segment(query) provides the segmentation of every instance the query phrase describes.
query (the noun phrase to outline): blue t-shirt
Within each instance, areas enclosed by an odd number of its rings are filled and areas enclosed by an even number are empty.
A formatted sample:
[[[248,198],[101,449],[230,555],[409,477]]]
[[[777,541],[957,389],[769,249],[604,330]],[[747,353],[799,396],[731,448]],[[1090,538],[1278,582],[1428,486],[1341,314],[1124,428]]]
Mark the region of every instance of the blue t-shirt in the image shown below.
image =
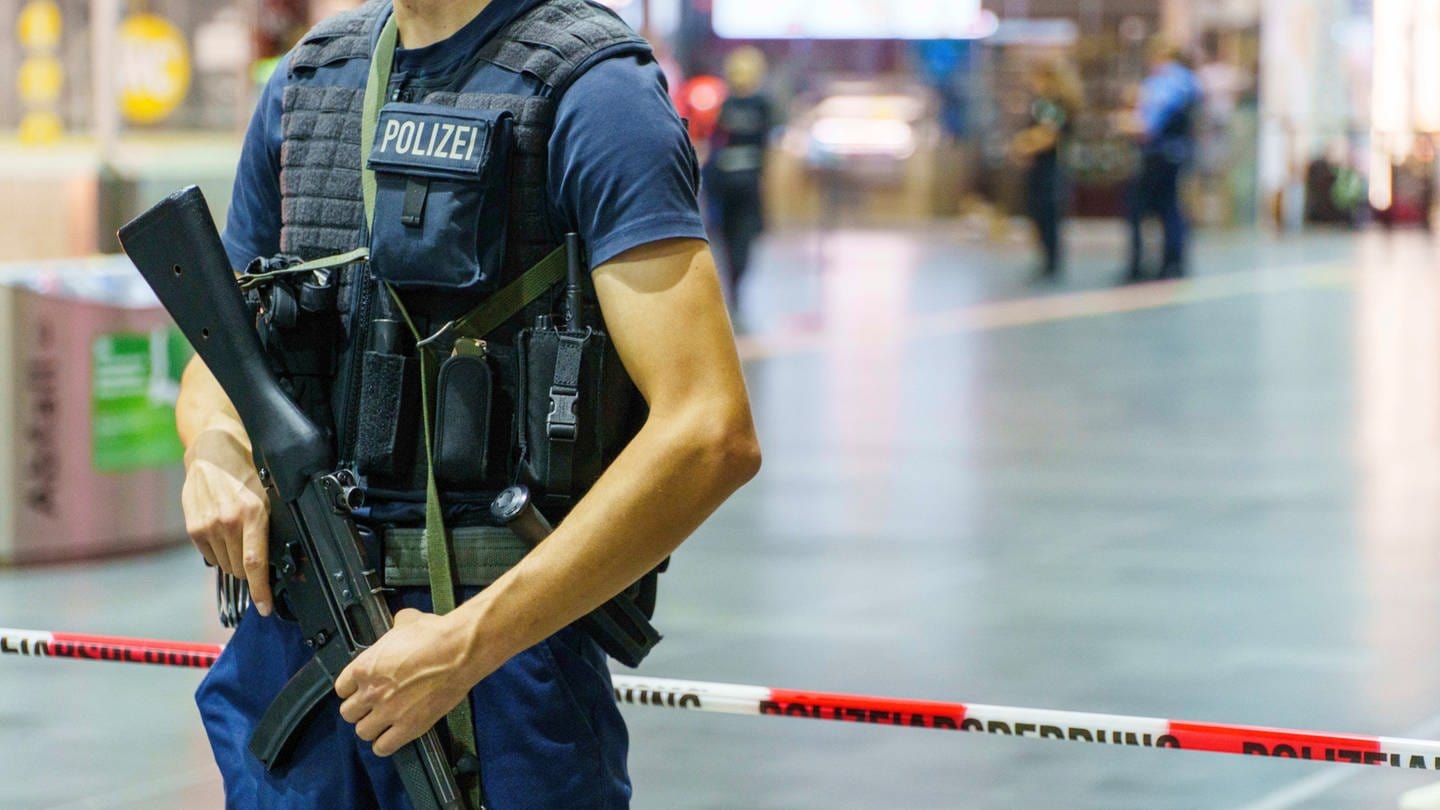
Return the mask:
[[[1179,117],[1184,115],[1200,101],[1200,87],[1194,73],[1177,62],[1171,62],[1161,67],[1144,80],[1141,87],[1138,111],[1145,130],[1147,151],[1174,149],[1176,142],[1188,142],[1193,134],[1185,127],[1180,125]]]
[[[592,269],[637,246],[669,238],[706,238],[697,200],[695,157],[685,129],[667,93],[664,77],[655,61],[632,55],[605,59],[587,70],[566,90],[557,107],[548,153],[548,190],[554,233],[577,232],[586,244]],[[223,240],[232,265],[241,269],[254,257],[278,254],[281,223],[279,175],[280,168],[282,97],[290,78],[287,58],[264,88],[244,141]],[[536,79],[487,63],[464,83],[458,76],[481,46],[519,15],[545,0],[493,0],[477,17],[446,40],[419,49],[397,49],[390,89],[447,90],[534,95]],[[367,60],[355,60],[325,72],[325,83],[363,88],[369,65]]]

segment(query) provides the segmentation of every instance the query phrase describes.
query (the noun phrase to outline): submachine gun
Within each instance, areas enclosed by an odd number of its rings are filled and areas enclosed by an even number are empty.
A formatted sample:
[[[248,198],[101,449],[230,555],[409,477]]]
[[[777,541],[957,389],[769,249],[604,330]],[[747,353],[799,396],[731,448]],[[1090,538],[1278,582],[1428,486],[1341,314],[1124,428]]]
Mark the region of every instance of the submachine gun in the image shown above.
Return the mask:
[[[269,768],[282,763],[300,725],[329,694],[342,670],[393,625],[376,572],[366,567],[351,512],[360,505],[355,481],[346,470],[337,472],[327,439],[282,390],[270,368],[203,195],[193,186],[175,193],[119,230],[120,243],[231,400],[252,442],[256,465],[270,501],[270,559],[276,606],[282,616],[297,621],[314,657],[292,678],[258,724],[251,741],[251,751]],[[434,727],[392,756],[409,797],[416,810],[465,810],[465,800]]]

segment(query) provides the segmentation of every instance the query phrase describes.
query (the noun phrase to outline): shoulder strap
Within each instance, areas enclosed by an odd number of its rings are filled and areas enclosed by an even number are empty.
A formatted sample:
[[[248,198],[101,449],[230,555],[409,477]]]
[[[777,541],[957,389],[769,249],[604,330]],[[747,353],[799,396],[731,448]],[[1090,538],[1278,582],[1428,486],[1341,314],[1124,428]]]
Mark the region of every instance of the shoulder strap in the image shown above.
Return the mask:
[[[398,41],[398,29],[393,13],[381,29],[370,63],[370,68],[364,93],[361,132],[360,170],[367,233],[373,232],[373,226],[377,186],[374,172],[368,167],[380,110],[391,76],[395,51]]]
[[[529,306],[566,278],[567,249],[563,246],[556,249],[516,279],[487,298],[483,303],[464,315],[448,323],[428,338],[420,339],[417,345],[423,348],[450,346],[457,338],[482,338],[523,312]]]
[[[453,572],[453,554],[444,523],[433,459],[433,420],[430,402],[430,383],[435,371],[435,356],[429,348],[420,348],[421,412],[427,461],[426,521],[423,533],[431,590],[432,607],[435,614],[443,616],[456,608],[455,582]],[[371,228],[374,216],[376,185],[374,174],[367,166],[381,101],[389,82],[398,35],[393,13],[382,28],[374,49],[364,97],[361,161],[362,183],[367,230]],[[453,744],[458,749],[461,761],[468,761],[469,767],[462,772],[457,769],[457,777],[473,808],[485,808],[472,710],[468,696],[448,713],[446,720]],[[385,286],[413,334],[419,339],[419,333],[395,289]]]

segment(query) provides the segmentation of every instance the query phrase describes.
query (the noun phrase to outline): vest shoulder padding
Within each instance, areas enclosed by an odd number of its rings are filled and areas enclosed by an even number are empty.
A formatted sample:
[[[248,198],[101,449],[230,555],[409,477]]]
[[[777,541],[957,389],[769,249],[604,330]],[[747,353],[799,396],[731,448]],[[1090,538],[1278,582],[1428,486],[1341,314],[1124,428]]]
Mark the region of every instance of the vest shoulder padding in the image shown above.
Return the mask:
[[[442,91],[426,94],[425,103],[437,104],[465,109],[490,110],[508,110],[514,115],[516,145],[523,154],[544,154],[548,148],[548,138],[554,123],[555,104],[550,100],[542,97],[531,97],[506,94],[474,93],[458,93]]]
[[[650,55],[651,46],[612,11],[587,0],[550,0],[514,21],[481,49],[481,57],[503,68],[534,76],[555,92],[562,92],[589,67],[601,59],[627,53]]]
[[[339,60],[370,57],[372,46],[371,38],[377,22],[389,5],[388,0],[370,0],[359,7],[337,14],[322,21],[307,33],[291,52],[290,69],[305,68],[314,69]]]

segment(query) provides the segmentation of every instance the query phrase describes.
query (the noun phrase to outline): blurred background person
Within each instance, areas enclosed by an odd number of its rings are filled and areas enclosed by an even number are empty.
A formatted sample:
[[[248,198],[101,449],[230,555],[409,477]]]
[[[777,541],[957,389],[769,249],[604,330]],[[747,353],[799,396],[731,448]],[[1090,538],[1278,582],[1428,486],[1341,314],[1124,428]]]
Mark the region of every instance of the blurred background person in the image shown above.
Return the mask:
[[[1075,69],[1059,57],[1033,62],[1027,71],[1026,82],[1032,96],[1029,125],[1015,136],[1010,146],[1012,158],[1026,168],[1025,197],[1026,213],[1034,224],[1043,258],[1036,279],[1051,282],[1058,277],[1063,265],[1062,223],[1069,203],[1069,186],[1061,156],[1063,146],[1083,105],[1083,88]]]
[[[1378,214],[1377,219],[1385,228],[1408,225],[1417,226],[1427,231],[1432,230],[1432,216],[1435,199],[1436,149],[1430,138],[1423,135],[1415,138],[1403,161],[1391,165],[1392,202],[1388,209]]]
[[[1124,276],[1126,282],[1140,281],[1147,277],[1143,267],[1143,225],[1148,216],[1155,215],[1162,221],[1164,236],[1162,261],[1157,277],[1161,279],[1179,278],[1185,275],[1187,223],[1180,199],[1180,179],[1196,154],[1195,119],[1201,99],[1200,87],[1195,74],[1184,62],[1179,47],[1163,39],[1155,39],[1148,46],[1150,72],[1139,88],[1134,112],[1122,124],[1122,129],[1137,141],[1140,151],[1140,163],[1129,190],[1128,221],[1130,233],[1129,261]]]
[[[1305,178],[1305,224],[1310,225],[1335,225],[1351,228],[1360,226],[1367,195],[1365,179],[1350,161],[1348,145],[1344,139],[1337,137],[1307,164]]]
[[[1199,54],[1201,61],[1195,72],[1202,99],[1198,106],[1196,118],[1195,194],[1190,198],[1196,207],[1191,210],[1198,222],[1217,225],[1234,224],[1244,203],[1244,179],[1236,176],[1236,167],[1244,163],[1255,140],[1250,122],[1251,109],[1257,91],[1255,71],[1247,62],[1244,38],[1211,29],[1202,34]]]
[[[764,230],[762,188],[767,142],[775,120],[771,102],[763,90],[767,72],[766,58],[759,49],[747,46],[734,50],[725,61],[725,72],[728,91],[710,139],[704,182],[719,240],[717,253],[726,271],[728,302],[733,312],[738,312],[740,287],[750,262],[753,245]]]

